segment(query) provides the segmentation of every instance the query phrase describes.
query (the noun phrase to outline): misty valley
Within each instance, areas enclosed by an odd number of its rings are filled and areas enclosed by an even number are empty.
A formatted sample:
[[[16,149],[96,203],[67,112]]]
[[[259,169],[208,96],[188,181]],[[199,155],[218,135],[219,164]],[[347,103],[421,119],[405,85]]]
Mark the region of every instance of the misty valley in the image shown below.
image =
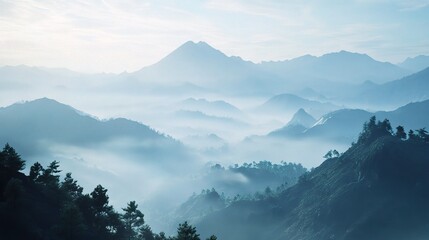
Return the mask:
[[[378,61],[366,54],[343,51],[329,53],[319,56],[306,55],[288,60],[254,63],[235,56],[229,56],[205,42],[188,41],[154,64],[133,72],[88,74],[60,68],[32,67],[25,65],[0,67],[0,142],[3,148],[0,154],[0,239],[95,239],[196,240],[200,239],[245,240],[273,239],[306,240],[334,239],[347,240],[362,239],[419,240],[429,238],[429,132],[429,56],[410,57],[398,64]]]

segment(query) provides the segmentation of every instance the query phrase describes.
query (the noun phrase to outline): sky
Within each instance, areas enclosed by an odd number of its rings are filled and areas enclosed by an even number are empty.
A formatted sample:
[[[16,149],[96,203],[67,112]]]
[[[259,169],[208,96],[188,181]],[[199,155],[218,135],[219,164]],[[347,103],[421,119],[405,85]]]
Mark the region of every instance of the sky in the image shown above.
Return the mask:
[[[254,62],[284,60],[308,54],[319,56],[326,53],[344,50],[368,54],[377,60],[398,63],[406,58],[429,53],[429,0],[311,0],[307,1],[293,0],[286,1],[274,0],[187,0],[179,1],[161,0],[0,0],[0,66],[9,65],[22,65],[68,68],[77,71],[90,73],[107,72],[119,73],[125,71],[131,72],[155,63],[186,41],[204,41],[228,55],[238,56]]]

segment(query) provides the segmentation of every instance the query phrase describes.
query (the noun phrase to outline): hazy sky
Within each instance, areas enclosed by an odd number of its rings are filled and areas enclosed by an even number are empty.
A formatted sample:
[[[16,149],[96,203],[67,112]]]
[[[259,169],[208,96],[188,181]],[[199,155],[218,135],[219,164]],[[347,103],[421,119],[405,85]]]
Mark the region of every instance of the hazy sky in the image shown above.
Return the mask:
[[[288,1],[274,0],[203,0],[199,1],[185,0],[181,1],[109,0],[0,0],[0,65],[16,65],[23,64],[36,66],[63,67],[86,72],[112,72],[133,71],[157,61],[186,41],[205,41],[229,55],[237,55],[247,60],[258,62],[265,60],[285,60],[306,54],[319,55],[329,52],[344,50],[366,53],[379,60],[397,62],[421,54],[429,54],[429,0],[311,0],[307,1],[293,0]]]

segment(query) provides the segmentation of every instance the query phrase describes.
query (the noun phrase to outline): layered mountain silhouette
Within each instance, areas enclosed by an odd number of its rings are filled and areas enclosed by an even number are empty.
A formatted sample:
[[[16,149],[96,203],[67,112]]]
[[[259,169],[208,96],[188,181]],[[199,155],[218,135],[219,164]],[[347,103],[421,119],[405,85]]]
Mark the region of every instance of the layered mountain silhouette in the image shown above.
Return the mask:
[[[416,73],[397,80],[391,81],[387,83],[380,85],[373,86],[362,91],[355,96],[355,100],[369,104],[376,104],[385,105],[389,106],[402,105],[412,102],[421,101],[429,99],[429,67]]]
[[[221,239],[247,240],[268,239],[314,240],[324,239],[357,240],[366,239],[370,240],[387,239],[396,240],[405,239],[416,240],[425,239],[429,233],[429,208],[427,204],[429,197],[427,190],[429,186],[429,178],[427,172],[429,168],[429,149],[427,141],[414,139],[405,141],[389,134],[383,123],[378,123],[373,130],[364,130],[361,139],[339,157],[330,158],[309,173],[301,177],[297,184],[278,195],[261,200],[244,200],[235,202],[225,209],[210,214],[196,224],[205,235],[214,230]]]
[[[413,58],[408,58],[404,61],[402,62],[397,65],[405,69],[408,69],[414,72],[417,72],[429,67],[429,56],[421,55],[420,55]]]
[[[429,115],[427,114],[429,111],[429,100],[413,103],[408,104],[393,111],[380,111],[374,113],[359,109],[343,109],[331,112],[323,116],[312,126],[302,131],[301,134],[291,134],[288,132],[281,129],[274,131],[268,135],[279,137],[308,138],[319,138],[327,140],[332,140],[349,143],[356,140],[357,138],[363,122],[371,116],[375,116],[380,119],[389,119],[393,126],[401,125],[409,128],[410,129],[417,129],[429,126]],[[289,129],[286,125],[284,128]]]
[[[195,42],[189,41],[182,45],[155,64],[143,68],[135,72],[118,74],[82,74],[64,69],[52,69],[21,66],[0,68],[0,78],[7,80],[7,87],[21,88],[26,87],[67,85],[74,84],[79,85],[79,80],[85,79],[85,82],[101,84],[103,89],[126,90],[130,92],[143,91],[168,92],[168,93],[205,91],[236,95],[273,95],[288,92],[297,92],[307,88],[312,88],[321,94],[335,96],[340,88],[351,88],[355,85],[369,81],[379,84],[403,77],[422,67],[408,67],[416,65],[425,66],[425,56],[407,60],[398,66],[390,63],[377,61],[365,54],[353,53],[345,51],[330,53],[318,57],[307,55],[289,60],[274,62],[263,62],[258,64],[243,60],[239,57],[228,56],[204,42]]]
[[[236,107],[229,103],[221,100],[211,101],[207,100],[203,98],[197,99],[193,98],[189,98],[179,103],[179,107],[184,110],[197,111],[203,112],[211,115],[227,117],[243,117],[244,113]]]
[[[404,76],[411,72],[390,63],[377,61],[365,54],[353,53],[345,51],[340,52],[330,53],[318,57],[307,55],[290,60],[275,62],[265,62],[261,64],[262,68],[268,71],[277,73],[279,75],[297,78],[301,81],[308,81],[327,80],[335,82],[357,84],[366,81],[371,81],[379,83],[384,82]]]
[[[302,108],[307,109],[305,110],[315,116],[319,116],[339,108],[341,107],[335,105],[328,102],[324,103],[318,101],[305,99],[296,95],[292,94],[285,93],[285,94],[276,95],[261,105],[258,109],[259,111],[269,113],[288,113],[292,112],[293,113]]]
[[[180,152],[182,147],[179,142],[154,130],[147,126],[137,122],[122,118],[120,118],[102,121],[81,112],[69,106],[47,98],[41,98],[30,102],[18,103],[12,105],[4,108],[0,108],[0,141],[14,144],[18,149],[22,149],[22,153],[26,155],[30,155],[39,149],[42,144],[47,143],[89,147],[120,139],[126,139],[140,143],[144,143],[138,151],[144,152],[146,156],[153,155],[162,157],[167,150]]]

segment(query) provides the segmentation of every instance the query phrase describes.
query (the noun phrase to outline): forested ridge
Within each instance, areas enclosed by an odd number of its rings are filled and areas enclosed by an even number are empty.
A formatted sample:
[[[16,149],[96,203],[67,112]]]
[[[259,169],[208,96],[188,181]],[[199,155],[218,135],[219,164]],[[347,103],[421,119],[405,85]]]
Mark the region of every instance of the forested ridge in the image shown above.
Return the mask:
[[[77,239],[106,240],[110,239],[115,240],[200,240],[196,228],[186,222],[178,225],[176,236],[166,236],[164,232],[154,233],[149,226],[145,223],[144,214],[138,209],[138,205],[135,201],[131,201],[119,211],[115,210],[109,203],[109,198],[106,188],[98,184],[90,194],[84,193],[82,188],[73,177],[71,173],[66,173],[64,178],[60,179],[60,169],[59,162],[55,161],[44,167],[38,162],[31,166],[28,176],[21,172],[25,166],[25,162],[10,144],[6,144],[0,154],[0,204],[0,239],[7,240],[33,239],[38,240],[68,240]],[[217,238],[213,235],[208,239],[213,240]]]

